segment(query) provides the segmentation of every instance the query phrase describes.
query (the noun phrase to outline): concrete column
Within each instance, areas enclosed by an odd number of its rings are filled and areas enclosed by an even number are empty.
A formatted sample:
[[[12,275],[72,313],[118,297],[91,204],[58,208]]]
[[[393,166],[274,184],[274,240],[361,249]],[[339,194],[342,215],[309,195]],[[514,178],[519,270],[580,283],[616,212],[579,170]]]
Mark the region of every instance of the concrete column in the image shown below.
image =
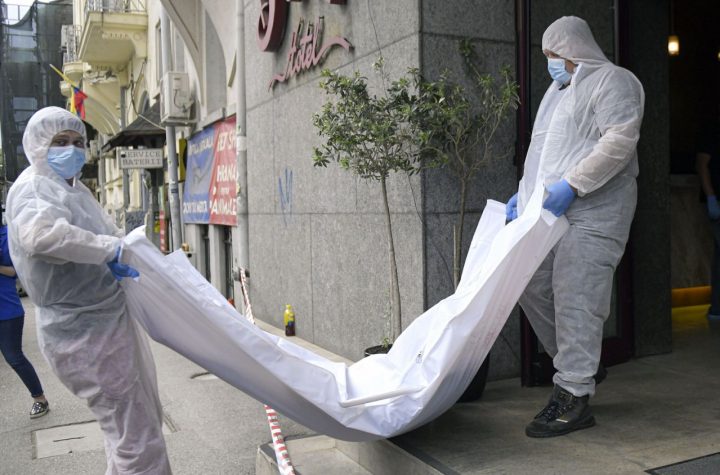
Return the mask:
[[[668,266],[671,261],[671,229],[670,182],[669,103],[668,55],[665,46],[668,34],[667,14],[669,6],[667,0],[642,0],[630,2],[630,67],[643,85],[646,96],[643,124],[638,149],[640,172],[638,179],[638,201],[631,233],[631,240],[626,252],[632,260],[635,349],[636,356],[644,356],[672,351],[671,282]]]
[[[166,139],[168,158],[168,183],[170,212],[172,232],[172,250],[179,248],[183,242],[182,231],[182,224],[180,212],[181,207],[178,189],[178,159],[176,151],[176,135],[174,126],[166,126]],[[163,9],[161,16],[162,63],[164,72],[171,71],[172,67],[171,59],[172,47],[170,33],[170,22],[166,11]]]
[[[125,169],[121,170],[122,176],[123,200],[123,209],[127,212],[130,207],[130,189],[129,170]],[[120,89],[120,129],[124,130],[126,126],[125,100],[126,98],[125,94],[127,89],[125,86]]]
[[[238,223],[233,246],[238,251],[233,262],[241,268],[248,270],[249,266],[249,231],[247,161],[247,127],[246,104],[246,87],[244,10],[244,0],[236,0],[237,21],[236,30],[236,75],[237,87],[236,108],[237,130],[237,174],[238,192],[237,199]],[[236,306],[243,306],[244,300],[240,298],[236,298]],[[236,285],[236,296],[239,290]]]

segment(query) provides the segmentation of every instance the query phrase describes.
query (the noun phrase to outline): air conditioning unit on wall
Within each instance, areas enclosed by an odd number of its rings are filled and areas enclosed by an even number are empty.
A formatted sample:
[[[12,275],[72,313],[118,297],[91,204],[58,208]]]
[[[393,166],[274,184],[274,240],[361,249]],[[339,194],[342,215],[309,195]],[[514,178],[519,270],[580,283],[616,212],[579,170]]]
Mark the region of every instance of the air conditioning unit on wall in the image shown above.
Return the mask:
[[[192,106],[193,102],[190,91],[189,78],[188,73],[170,71],[165,73],[161,83],[160,106],[161,122],[165,125],[185,125],[196,122],[192,116]]]

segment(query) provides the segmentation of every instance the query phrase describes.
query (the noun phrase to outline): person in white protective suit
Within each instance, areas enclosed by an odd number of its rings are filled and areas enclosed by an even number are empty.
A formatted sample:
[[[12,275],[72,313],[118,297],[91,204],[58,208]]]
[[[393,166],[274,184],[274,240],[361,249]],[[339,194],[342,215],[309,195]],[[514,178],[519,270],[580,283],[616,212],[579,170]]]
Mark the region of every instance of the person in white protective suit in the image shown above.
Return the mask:
[[[7,216],[11,255],[21,282],[35,305],[39,344],[52,369],[65,386],[79,397],[86,399],[104,434],[107,459],[107,474],[171,474],[162,431],[162,410],[158,395],[154,364],[147,341],[127,314],[125,295],[118,281],[124,277],[137,277],[137,271],[119,262],[122,232],[115,226],[88,189],[78,179],[85,160],[86,131],[82,120],[64,109],[49,106],[35,113],[29,121],[23,136],[24,152],[31,164],[11,187],[7,200]]]
[[[644,109],[644,92],[641,84],[632,73],[610,62],[597,44],[586,22],[578,17],[562,17],[548,27],[542,38],[542,47],[548,61],[548,70],[553,80],[545,94],[538,111],[518,193],[506,205],[507,220],[513,220],[521,213],[538,177],[544,181],[546,196],[543,206],[557,216],[565,215],[569,223],[569,230],[549,254],[531,280],[520,299],[520,303],[545,350],[552,357],[556,372],[553,378],[554,389],[547,405],[525,428],[529,437],[552,437],[592,426],[596,423],[587,400],[595,394],[595,383],[604,377],[605,369],[599,365],[604,322],[609,316],[614,271],[624,252],[636,206],[638,163],[636,151]]]

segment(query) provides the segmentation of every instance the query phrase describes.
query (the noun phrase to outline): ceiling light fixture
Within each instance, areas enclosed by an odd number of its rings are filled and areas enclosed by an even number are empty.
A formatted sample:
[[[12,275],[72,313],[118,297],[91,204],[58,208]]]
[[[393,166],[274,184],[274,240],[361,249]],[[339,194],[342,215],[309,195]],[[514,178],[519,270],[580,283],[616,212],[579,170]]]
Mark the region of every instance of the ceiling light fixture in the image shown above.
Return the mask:
[[[674,1],[672,0],[670,2],[670,34],[668,38],[668,54],[671,56],[678,56],[680,53],[680,44],[679,37],[675,34],[674,27]]]

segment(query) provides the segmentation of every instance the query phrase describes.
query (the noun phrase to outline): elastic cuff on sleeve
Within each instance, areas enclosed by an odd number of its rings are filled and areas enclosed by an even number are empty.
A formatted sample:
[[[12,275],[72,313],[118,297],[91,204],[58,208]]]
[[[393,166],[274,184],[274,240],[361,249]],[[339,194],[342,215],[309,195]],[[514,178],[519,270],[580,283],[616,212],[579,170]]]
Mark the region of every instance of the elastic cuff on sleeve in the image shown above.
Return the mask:
[[[586,195],[586,193],[582,191],[582,187],[581,186],[574,178],[569,176],[562,177],[571,187],[575,189],[578,197],[582,197]]]
[[[113,236],[107,236],[108,240],[108,255],[106,256],[105,263],[109,262],[115,259],[118,250],[122,245],[122,241],[120,238]]]

